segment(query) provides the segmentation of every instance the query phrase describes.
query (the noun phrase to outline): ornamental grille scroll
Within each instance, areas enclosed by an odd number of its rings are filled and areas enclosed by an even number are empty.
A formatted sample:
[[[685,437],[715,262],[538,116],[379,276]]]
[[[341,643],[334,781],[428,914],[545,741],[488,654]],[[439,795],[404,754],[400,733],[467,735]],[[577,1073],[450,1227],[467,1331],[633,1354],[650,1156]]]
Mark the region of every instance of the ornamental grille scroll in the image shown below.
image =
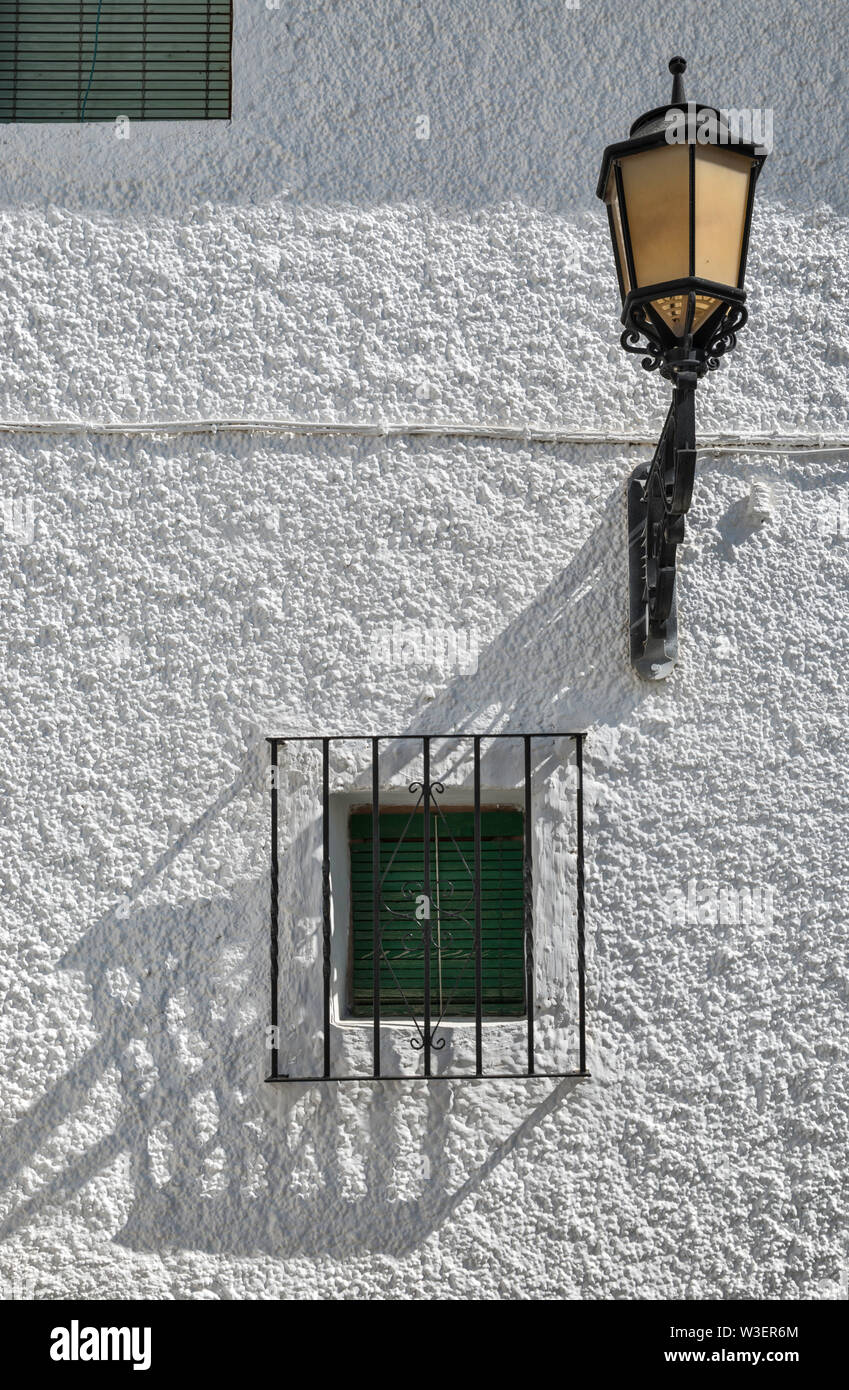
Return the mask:
[[[462,923],[470,929],[475,904],[474,873],[450,828],[437,797],[444,793],[445,787],[441,781],[425,782],[411,781],[408,792],[417,798],[408,818],[405,831],[395,843],[389,863],[381,875],[374,906],[379,918],[382,912],[409,923],[411,912],[417,925],[404,932],[400,949],[392,953],[382,932],[376,949],[373,943],[369,953],[370,958],[386,965],[402,998],[416,1032],[409,1040],[412,1048],[424,1051],[425,1035],[413,1004],[395,968],[402,961],[421,962],[423,979],[431,966],[430,954],[436,944],[439,961],[438,1015],[430,1033],[430,1047],[438,1052],[444,1048],[446,1040],[438,1031],[475,960],[474,949],[462,949],[454,931],[443,923]],[[446,907],[444,899],[453,900],[457,887],[453,879],[437,881],[436,900],[437,940],[434,944],[432,925],[433,904],[425,877],[404,884],[402,894],[408,905],[406,913],[392,906],[385,896],[386,881],[405,836],[419,810],[423,810],[426,794],[431,802],[425,819],[433,822],[438,847],[438,826],[440,819],[461,861],[470,891],[462,903]],[[458,963],[461,968],[456,974],[453,987],[445,993],[442,988],[442,963]],[[379,997],[379,989],[373,997]]]

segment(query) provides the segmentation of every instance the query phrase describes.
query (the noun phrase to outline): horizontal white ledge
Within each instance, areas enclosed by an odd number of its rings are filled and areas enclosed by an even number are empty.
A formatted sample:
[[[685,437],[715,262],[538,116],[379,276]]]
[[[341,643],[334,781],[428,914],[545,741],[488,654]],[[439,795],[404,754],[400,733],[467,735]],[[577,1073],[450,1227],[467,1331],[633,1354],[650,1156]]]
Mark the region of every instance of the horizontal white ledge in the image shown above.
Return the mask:
[[[287,434],[295,436],[416,437],[486,439],[586,446],[609,445],[655,449],[662,422],[658,424],[658,436],[648,437],[625,433],[576,431],[527,425],[511,426],[449,422],[424,423],[272,420],[186,419],[175,420],[124,422],[61,420],[0,421],[0,433],[22,435],[166,435],[230,433]],[[698,442],[697,453],[763,452],[768,453],[821,453],[849,451],[849,438],[824,435],[752,435],[703,436]]]

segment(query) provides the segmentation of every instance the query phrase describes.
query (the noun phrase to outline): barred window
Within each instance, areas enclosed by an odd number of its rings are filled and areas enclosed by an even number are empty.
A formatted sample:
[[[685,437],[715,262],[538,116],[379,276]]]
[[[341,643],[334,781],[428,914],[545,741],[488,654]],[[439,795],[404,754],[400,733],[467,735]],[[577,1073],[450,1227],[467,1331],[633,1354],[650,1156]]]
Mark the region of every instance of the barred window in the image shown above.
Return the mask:
[[[88,121],[114,121],[122,115],[132,120],[229,119],[231,112],[231,0],[0,0],[0,122],[66,123]]]
[[[514,1079],[521,1076],[586,1077],[582,733],[493,734],[300,735],[270,738],[271,854],[270,1018],[266,1031],[270,1082],[448,1079]]]

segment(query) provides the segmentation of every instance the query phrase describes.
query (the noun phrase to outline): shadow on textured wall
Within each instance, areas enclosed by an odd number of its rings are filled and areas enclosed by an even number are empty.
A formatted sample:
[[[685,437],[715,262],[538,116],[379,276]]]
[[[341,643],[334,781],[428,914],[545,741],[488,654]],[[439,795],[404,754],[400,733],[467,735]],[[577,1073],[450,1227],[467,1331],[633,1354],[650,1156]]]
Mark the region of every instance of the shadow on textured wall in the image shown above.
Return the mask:
[[[578,1081],[430,1086],[292,1087],[271,1097],[262,1083],[267,979],[267,882],[264,876],[210,900],[106,914],[60,961],[60,968],[85,972],[97,1041],[3,1138],[2,1180],[8,1187],[61,1126],[78,1114],[108,1071],[118,1073],[119,1117],[105,1135],[0,1222],[0,1240],[52,1208],[84,1214],[92,1201],[83,1191],[99,1173],[122,1159],[124,1197],[108,1203],[105,1222],[113,1240],[135,1250],[189,1249],[236,1254],[343,1255],[362,1248],[397,1255],[413,1250],[477,1190],[553,1110],[565,1103],[581,1106]],[[626,664],[622,590],[624,514],[621,488],[608,497],[601,522],[563,573],[483,652],[476,674],[459,678],[429,709],[434,725],[481,728],[487,710],[510,708],[516,727],[565,726],[622,718],[639,702],[644,691]],[[242,773],[134,885],[131,902],[241,794],[264,795],[263,743],[248,751]],[[312,831],[299,834],[281,858],[297,865]]]
[[[519,732],[539,730],[578,730],[597,723],[619,722],[639,704],[648,691],[630,668],[627,641],[627,527],[624,486],[618,486],[604,499],[598,523],[561,573],[480,653],[475,674],[459,676],[417,715],[411,713],[408,726],[423,732],[474,728],[479,731],[514,728]]]
[[[56,1130],[79,1112],[108,1069],[119,1070],[120,1114],[108,1134],[65,1168],[0,1223],[0,1240],[56,1207],[85,1218],[92,1206],[83,1189],[105,1169],[122,1159],[126,1199],[114,1201],[125,1222],[110,1237],[131,1249],[161,1252],[175,1248],[242,1254],[346,1254],[364,1248],[398,1255],[414,1248],[445,1220],[578,1084],[517,1083],[516,1088],[483,1084],[475,1099],[484,1116],[494,1101],[506,1137],[491,1145],[492,1114],[486,1126],[488,1157],[463,1177],[461,1155],[451,1153],[453,1098],[447,1089],[415,1087],[417,1094],[368,1085],[344,1096],[334,1087],[308,1086],[289,1092],[284,1105],[271,1113],[259,1101],[261,1018],[244,1023],[244,998],[260,998],[266,984],[265,919],[267,884],[258,880],[240,894],[175,910],[154,909],[100,922],[61,960],[62,968],[85,970],[92,997],[92,1024],[99,1040],[4,1138],[4,1187],[23,1169]],[[116,996],[109,982],[121,970],[136,983],[132,998]],[[422,1129],[422,1145],[409,1153],[410,1124]],[[399,1173],[412,1162],[428,1174],[423,1181]]]

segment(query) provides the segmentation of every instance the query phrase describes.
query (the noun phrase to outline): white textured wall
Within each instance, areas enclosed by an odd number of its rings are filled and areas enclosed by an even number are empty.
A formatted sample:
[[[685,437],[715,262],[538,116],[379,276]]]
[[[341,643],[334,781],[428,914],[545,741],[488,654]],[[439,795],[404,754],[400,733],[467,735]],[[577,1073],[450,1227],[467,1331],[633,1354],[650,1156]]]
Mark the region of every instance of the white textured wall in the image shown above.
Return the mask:
[[[226,434],[151,438],[2,435],[2,494],[22,506],[0,537],[4,654],[1,1277],[9,1288],[56,1296],[271,1297],[825,1297],[846,1287],[846,702],[849,455],[703,457],[681,566],[682,661],[667,684],[647,688],[627,666],[624,483],[642,450],[429,439],[281,438]],[[750,259],[751,321],[734,356],[697,393],[700,430],[847,436],[847,13],[842,3],[688,6],[601,3],[265,5],[237,0],[233,126],[135,128],[123,143],[109,129],[1,128],[1,420],[270,416],[319,420],[456,420],[657,434],[667,389],[618,349],[612,264],[594,187],[601,147],[667,94],[669,55],[690,58],[689,92],[720,104],[774,107],[776,146],[762,180]],[[289,729],[495,728],[587,727],[590,1082],[272,1092],[261,1083],[267,998],[267,801],[264,735]],[[483,644],[477,672],[459,676],[425,663],[390,668],[377,634],[391,624],[475,628]],[[735,927],[714,920],[712,894],[771,888],[764,920]],[[743,505],[753,475],[771,486],[774,516],[758,528]],[[701,921],[681,907],[694,879]],[[415,140],[417,115],[430,116],[430,141]]]

